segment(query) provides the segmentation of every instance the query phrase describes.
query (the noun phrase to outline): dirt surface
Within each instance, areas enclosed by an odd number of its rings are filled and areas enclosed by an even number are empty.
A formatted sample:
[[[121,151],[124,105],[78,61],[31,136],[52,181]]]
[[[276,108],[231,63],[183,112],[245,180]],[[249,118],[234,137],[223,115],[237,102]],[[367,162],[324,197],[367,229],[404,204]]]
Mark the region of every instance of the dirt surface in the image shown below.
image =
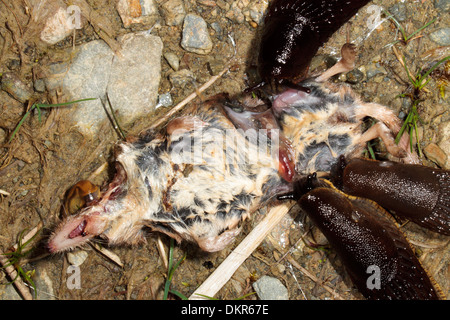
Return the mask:
[[[98,29],[88,22],[73,36],[52,45],[43,44],[36,33],[37,24],[31,23],[26,0],[0,2],[0,73],[13,72],[33,93],[29,102],[21,102],[4,91],[0,91],[0,191],[0,251],[4,252],[17,242],[18,235],[43,221],[45,227],[30,247],[34,248],[29,261],[21,260],[24,271],[35,271],[32,279],[45,278],[50,285],[38,298],[75,299],[161,299],[167,272],[156,246],[157,234],[149,235],[147,244],[136,248],[124,247],[107,248],[120,257],[123,268],[87,246],[88,257],[81,267],[81,289],[69,289],[67,285],[67,262],[64,254],[47,255],[43,246],[50,232],[61,216],[61,209],[67,190],[79,180],[88,179],[103,163],[113,160],[113,147],[119,138],[110,125],[105,125],[100,136],[93,138],[84,137],[67,121],[65,108],[43,110],[40,122],[37,113],[30,114],[12,141],[7,141],[32,102],[64,102],[57,92],[38,92],[32,89],[37,80],[45,76],[52,63],[71,60],[66,49],[99,38]],[[238,270],[216,297],[220,299],[233,299],[253,291],[252,283],[264,275],[276,277],[287,287],[290,299],[336,299],[322,285],[330,287],[343,299],[362,299],[333,251],[317,244],[327,244],[325,239],[295,206],[278,230],[274,231]],[[231,1],[204,1],[184,0],[185,11],[202,16],[208,24],[214,45],[211,54],[201,55],[187,52],[180,47],[182,25],[168,27],[160,17],[151,33],[162,38],[165,52],[174,52],[180,59],[180,68],[192,71],[197,80],[182,87],[173,87],[169,80],[172,69],[163,57],[160,93],[171,92],[175,105],[224,67],[230,64],[230,70],[202,95],[206,97],[222,92],[239,93],[255,80],[256,44],[261,26],[254,22],[237,22],[226,18]],[[365,100],[387,105],[400,114],[409,112],[410,97],[400,98],[399,94],[411,92],[411,84],[391,45],[399,36],[397,27],[388,20],[368,36],[367,24],[372,14],[364,9],[345,26],[319,51],[318,55],[338,57],[341,45],[346,42],[346,30],[359,51],[357,63],[363,78],[341,77],[333,81],[350,81],[352,86]],[[433,19],[438,19],[406,44],[399,42],[394,45],[399,53],[404,55],[409,69],[415,72],[420,68],[428,69],[435,62],[449,54],[448,48],[441,48],[429,38],[429,34],[450,24],[449,14],[436,8],[433,1],[403,2],[406,19],[400,23],[410,34]],[[244,231],[230,247],[218,253],[206,254],[187,242],[176,246],[174,252],[175,261],[186,254],[186,258],[173,275],[172,287],[188,297],[227,256],[259,219],[258,214],[254,220],[245,224]],[[423,150],[430,144],[438,144],[441,138],[439,129],[450,121],[449,102],[449,87],[444,76],[445,70],[442,65],[432,76],[419,104],[420,124],[420,144]],[[450,276],[448,238],[425,230],[408,222],[403,229],[412,242],[420,259],[448,296]],[[137,30],[148,30],[153,25],[139,24],[125,29],[115,7],[116,1],[91,0],[87,2],[95,12],[107,18],[114,37]],[[153,121],[155,115],[150,114],[123,130],[130,134],[136,133]],[[318,279],[313,281],[289,262],[284,255],[289,249],[294,260]],[[100,186],[111,178],[112,167],[94,176],[92,181]],[[377,0],[371,3],[388,9],[398,2]],[[367,72],[372,68],[381,72],[368,79]],[[0,286],[0,297],[6,298],[6,286]],[[435,162],[424,156],[424,164],[436,166]],[[221,25],[221,33],[210,27],[214,23]],[[162,241],[168,246],[169,238],[161,236]],[[2,272],[0,282],[8,282]],[[256,295],[251,295],[246,299],[257,299]],[[236,57],[229,62],[236,48]]]

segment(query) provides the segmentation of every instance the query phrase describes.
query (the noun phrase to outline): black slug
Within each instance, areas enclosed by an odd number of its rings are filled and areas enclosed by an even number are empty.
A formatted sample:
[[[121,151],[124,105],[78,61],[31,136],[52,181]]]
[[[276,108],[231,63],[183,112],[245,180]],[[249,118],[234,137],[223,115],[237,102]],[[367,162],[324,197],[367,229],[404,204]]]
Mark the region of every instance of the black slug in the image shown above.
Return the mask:
[[[337,167],[334,171],[334,183],[346,193],[355,196],[369,198],[388,210],[392,210],[399,216],[410,220],[426,228],[445,235],[450,235],[450,171],[432,168],[420,165],[406,164],[387,161],[374,161],[355,158],[346,163],[344,157],[340,157]]]
[[[266,15],[258,61],[259,72],[263,81],[269,82],[273,80],[280,82],[284,81],[293,82],[301,80],[305,77],[312,59],[321,45],[346,22],[362,7],[367,4],[369,0],[275,0],[271,4]]]
[[[347,195],[333,188],[325,187],[318,187],[302,196],[294,195],[298,200],[299,205],[306,211],[311,219],[326,237],[339,256],[356,287],[368,299],[438,299],[443,297],[442,291],[428,275],[419,262],[404,235],[399,229],[388,217],[388,213],[372,201]]]

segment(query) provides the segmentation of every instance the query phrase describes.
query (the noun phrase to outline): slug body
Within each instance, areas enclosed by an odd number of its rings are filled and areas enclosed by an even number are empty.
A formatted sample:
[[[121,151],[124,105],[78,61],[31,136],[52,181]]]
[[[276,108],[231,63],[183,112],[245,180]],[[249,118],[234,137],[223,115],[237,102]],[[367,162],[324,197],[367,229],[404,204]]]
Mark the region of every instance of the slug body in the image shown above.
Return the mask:
[[[417,165],[411,165],[386,161],[373,161],[355,158],[349,160],[347,164],[342,156],[337,167],[339,172],[335,172],[335,182],[345,193],[356,196],[369,198],[385,208],[393,211],[399,216],[410,220],[424,227],[439,233],[450,235],[450,171]]]
[[[268,82],[272,80],[280,81],[286,79],[291,83],[305,78],[311,61],[317,51],[328,39],[334,33],[362,7],[367,4],[370,0],[333,0],[329,1],[321,0],[275,0],[270,4],[265,20],[258,60],[259,71],[263,81]]]
[[[228,117],[225,105],[227,100],[221,95],[201,104],[188,107],[184,115],[172,120],[159,132],[147,132],[133,141],[118,144],[116,155],[116,175],[99,201],[63,221],[53,234],[48,245],[51,252],[64,251],[81,245],[96,236],[104,237],[111,244],[134,244],[145,241],[145,228],[165,233],[178,240],[188,240],[196,243],[205,251],[219,251],[233,240],[240,230],[240,224],[254,211],[269,201],[286,183],[279,169],[289,165],[284,158],[281,165],[276,152],[271,151],[267,131],[239,131]]]
[[[436,299],[443,298],[442,292],[432,279],[428,275],[419,262],[405,237],[392,220],[388,218],[388,213],[370,200],[349,196],[332,188],[326,187],[319,187],[303,195],[296,195],[299,204],[326,237],[337,253],[358,290],[368,299]]]

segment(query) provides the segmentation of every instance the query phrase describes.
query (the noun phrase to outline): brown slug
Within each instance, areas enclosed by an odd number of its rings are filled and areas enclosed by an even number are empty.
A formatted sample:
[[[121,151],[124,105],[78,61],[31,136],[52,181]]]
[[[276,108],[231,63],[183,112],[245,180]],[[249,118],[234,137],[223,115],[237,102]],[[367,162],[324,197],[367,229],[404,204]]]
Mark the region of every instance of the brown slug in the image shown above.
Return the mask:
[[[75,213],[87,205],[96,200],[100,198],[100,189],[89,181],[87,180],[81,180],[71,187],[67,193],[66,200],[65,198],[64,206],[68,213],[70,215]]]
[[[274,0],[270,5],[265,18],[258,60],[259,72],[263,82],[275,81],[279,83],[285,82],[294,83],[305,79],[312,59],[318,50],[329,38],[335,32],[346,22],[362,7],[370,1],[368,0]]]
[[[368,299],[437,299],[444,298],[442,291],[428,275],[416,257],[406,238],[400,230],[393,222],[388,213],[375,203],[369,200],[346,195],[331,186],[325,187],[319,187],[329,183],[315,182],[316,178],[308,178],[307,183],[314,182],[319,188],[301,186],[297,185],[293,196],[315,224],[327,238],[331,245],[336,251],[356,287]],[[298,191],[312,189],[305,194]]]
[[[450,235],[450,171],[418,165],[398,163],[389,161],[377,161],[355,158],[346,161],[342,155],[333,172],[333,183],[344,192],[351,195],[368,198],[376,202],[383,207],[392,211],[400,217],[408,219],[424,227],[441,234]]]

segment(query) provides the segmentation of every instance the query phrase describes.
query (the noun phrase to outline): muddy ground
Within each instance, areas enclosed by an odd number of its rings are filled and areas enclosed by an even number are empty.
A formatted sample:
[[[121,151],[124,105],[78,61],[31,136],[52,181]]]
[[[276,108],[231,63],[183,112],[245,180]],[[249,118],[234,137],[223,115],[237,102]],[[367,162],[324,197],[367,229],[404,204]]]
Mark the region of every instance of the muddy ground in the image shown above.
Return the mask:
[[[124,247],[107,248],[120,257],[123,268],[87,246],[88,257],[81,267],[81,289],[69,289],[67,285],[67,262],[64,254],[47,255],[43,246],[53,226],[59,221],[65,192],[78,181],[89,178],[104,162],[111,162],[114,143],[119,139],[112,127],[105,124],[100,137],[86,138],[65,120],[66,109],[43,110],[40,122],[36,113],[28,117],[12,141],[8,142],[13,131],[30,106],[30,102],[20,102],[4,91],[0,91],[0,235],[0,251],[4,252],[14,245],[22,231],[28,231],[42,221],[45,227],[32,244],[33,252],[20,262],[24,271],[34,271],[32,278],[37,282],[47,282],[48,287],[41,286],[40,299],[161,299],[163,286],[167,273],[156,246],[157,235],[149,235],[147,244],[136,248]],[[325,240],[295,206],[285,224],[262,244],[238,270],[216,297],[220,299],[234,299],[253,291],[251,284],[264,275],[276,277],[287,287],[290,299],[335,299],[322,285],[328,286],[344,299],[363,299],[352,285],[335,253],[315,244],[327,244]],[[173,71],[163,57],[160,93],[170,92],[176,104],[212,76],[211,66],[219,70],[226,66],[235,49],[228,36],[234,37],[237,53],[229,71],[204,93],[204,98],[222,92],[239,93],[253,81],[257,52],[253,49],[261,26],[253,22],[235,22],[225,17],[228,7],[222,4],[233,1],[204,1],[184,0],[185,11],[201,15],[209,25],[217,21],[223,29],[222,35],[209,28],[214,47],[209,55],[200,55],[187,52],[180,47],[182,26],[166,26],[163,19],[151,33],[162,38],[164,51],[171,51],[181,58],[181,66],[195,73],[196,81],[183,87],[173,87],[167,77]],[[361,71],[361,79],[340,78],[333,81],[347,81],[366,100],[388,105],[400,115],[409,112],[410,98],[397,96],[411,91],[410,82],[391,45],[399,37],[398,28],[390,21],[385,22],[368,36],[367,20],[373,15],[364,8],[349,27],[345,26],[319,51],[319,55],[338,57],[340,48],[346,39],[346,30],[350,30],[350,39],[357,44],[359,52],[357,64]],[[26,9],[27,1],[7,1],[0,1],[0,73],[13,72],[30,87],[57,59],[70,60],[70,56],[62,55],[74,44],[72,35],[55,45],[44,45],[35,33],[36,25],[30,24],[30,12]],[[449,54],[448,48],[441,48],[427,36],[436,30],[450,25],[449,13],[435,7],[434,1],[408,1],[402,4],[406,18],[400,23],[410,34],[433,19],[438,19],[406,44],[399,42],[394,44],[397,51],[405,56],[409,69],[429,68],[431,64]],[[186,254],[186,258],[175,272],[172,287],[188,297],[227,256],[258,220],[257,216],[245,225],[244,231],[230,247],[218,253],[201,253],[193,244],[184,243],[175,247],[174,255],[176,260]],[[450,121],[450,89],[444,77],[444,66],[433,73],[419,104],[420,122],[420,144],[423,150],[430,144],[438,144],[442,134],[439,130]],[[449,239],[407,222],[402,228],[411,240],[419,258],[447,295],[450,287]],[[90,0],[88,4],[98,13],[107,17],[115,37],[128,32],[150,29],[148,25],[135,25],[125,29],[115,7],[116,1]],[[75,34],[75,46],[101,37],[94,26],[88,23]],[[33,92],[33,102],[63,102],[57,92]],[[129,134],[138,132],[154,121],[155,115],[149,114],[124,130]],[[317,278],[314,282],[282,256],[289,250],[296,261]],[[100,186],[111,178],[113,169],[109,167],[91,180]],[[388,9],[397,2],[376,0],[372,3]],[[431,155],[422,159],[426,165],[437,166]],[[367,72],[372,69],[381,70],[378,74],[368,79]],[[1,285],[0,297],[7,298],[7,286]],[[9,280],[1,273],[0,282],[5,284]],[[169,238],[161,236],[162,241],[168,246]],[[246,299],[257,299],[254,294]],[[303,241],[298,240],[307,233]]]

